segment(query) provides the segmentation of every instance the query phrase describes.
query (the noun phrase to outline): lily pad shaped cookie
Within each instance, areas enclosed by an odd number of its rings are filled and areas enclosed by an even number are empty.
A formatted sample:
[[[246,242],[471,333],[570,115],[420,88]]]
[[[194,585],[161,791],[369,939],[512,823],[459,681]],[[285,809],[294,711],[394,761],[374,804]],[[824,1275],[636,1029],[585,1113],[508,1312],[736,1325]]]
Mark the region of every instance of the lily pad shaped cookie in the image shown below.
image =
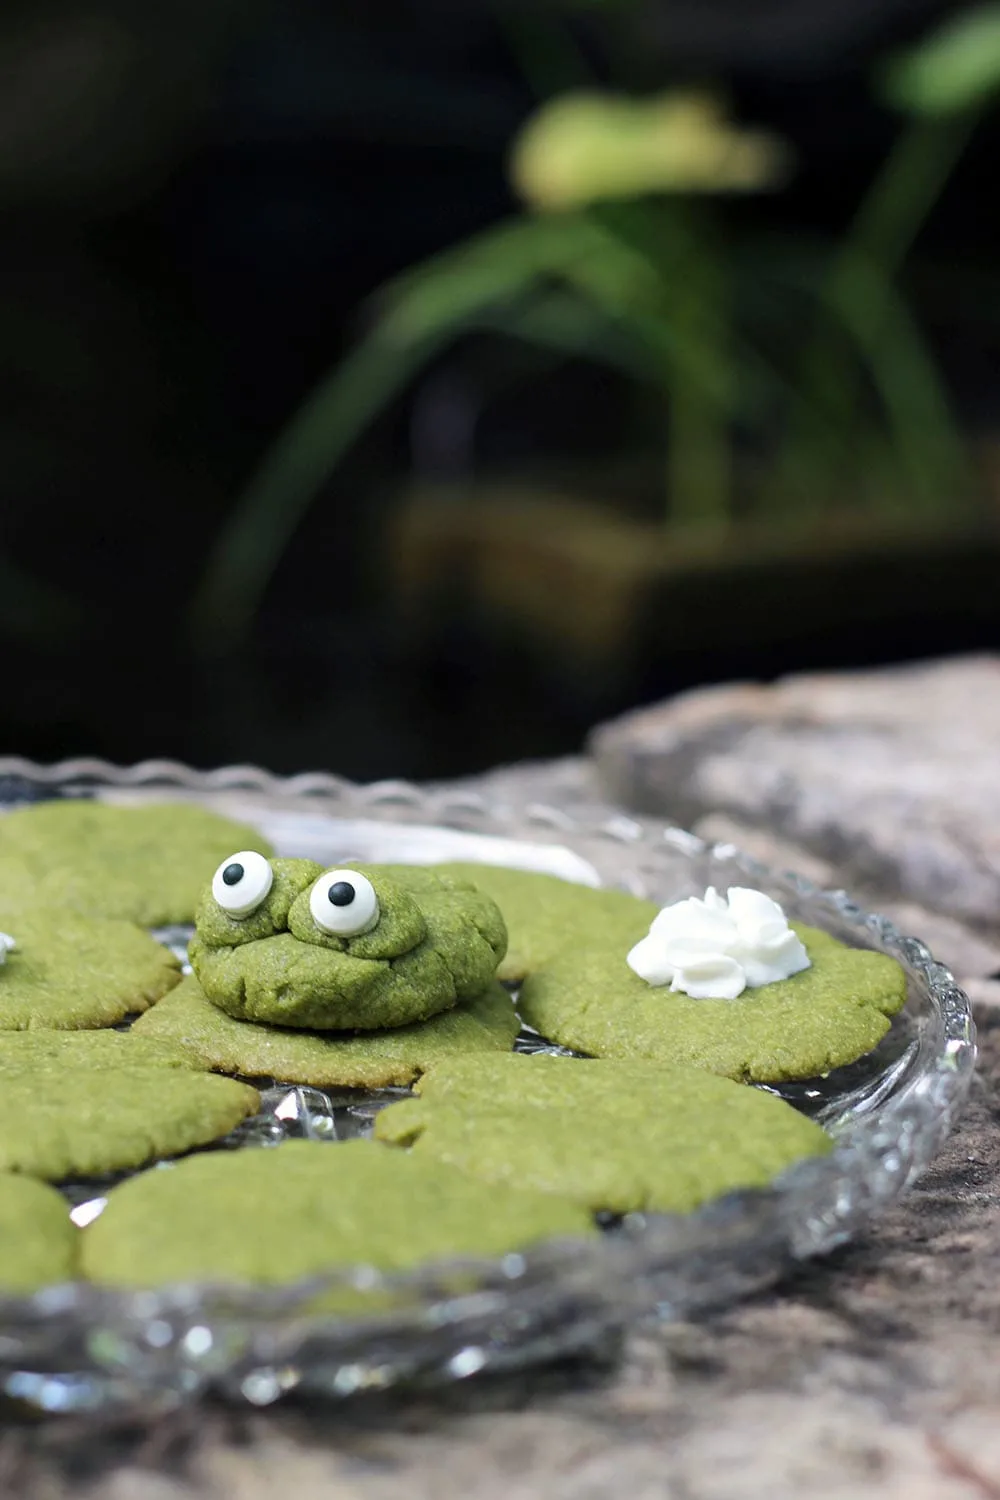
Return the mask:
[[[78,1273],[79,1232],[69,1217],[69,1206],[60,1193],[47,1185],[29,1178],[0,1173],[0,1296],[31,1293],[44,1287],[73,1281]]]
[[[496,904],[468,882],[416,867],[359,866],[328,870],[306,859],[264,859],[249,850],[225,858],[198,906],[195,936],[189,947],[191,962],[205,995],[213,1004],[237,1019],[288,1027],[335,1030],[395,1028],[426,1019],[482,992],[493,980],[506,947],[506,928]]]
[[[84,800],[65,799],[22,807],[0,818],[0,910],[45,907],[63,915],[69,913],[125,919],[149,927],[193,922],[200,890],[216,865],[231,849],[247,846],[268,855],[271,845],[254,830],[193,804],[177,803],[131,808]]]
[[[376,1117],[377,1139],[411,1148],[414,1155],[439,1160],[498,1186],[512,1185],[560,1195],[592,1210],[685,1212],[732,1190],[766,1185],[796,1160],[829,1152],[833,1143],[821,1128],[775,1096],[698,1070],[540,1055],[465,1059],[435,1067],[416,1085],[419,1096],[390,1106]]]
[[[648,984],[626,964],[628,948],[646,935],[640,923],[622,947],[582,946],[565,951],[525,981],[517,1003],[523,1019],[546,1038],[589,1056],[694,1066],[738,1080],[777,1081],[815,1077],[852,1062],[874,1048],[889,1029],[891,1016],[901,1009],[906,999],[906,978],[901,966],[889,956],[846,946],[822,930],[794,922],[790,925],[805,947],[811,966],[785,979],[745,990],[735,999],[700,999]]]
[[[0,973],[0,1030],[68,1029],[110,1027],[132,1013],[142,1012],[166,994],[181,978],[179,961],[171,952],[131,923],[36,911],[5,919],[16,935]]]
[[[467,1054],[511,1051],[520,1026],[512,1000],[496,981],[480,995],[426,1021],[383,1031],[348,1033],[318,1033],[259,1025],[234,1019],[208,1002],[196,979],[190,976],[132,1027],[132,1036],[157,1039],[183,1046],[205,1067],[246,1077],[270,1078],[322,1088],[334,1086],[373,1088],[409,1084],[435,1062]]]
[[[83,1269],[91,1281],[124,1286],[150,1286],[197,1281],[283,1284],[338,1269],[365,1265],[387,1272],[405,1270],[441,1257],[501,1255],[544,1239],[593,1233],[591,1217],[570,1203],[512,1188],[486,1185],[448,1167],[363,1141],[343,1143],[287,1142],[275,1148],[205,1154],[130,1180],[111,1190],[105,1210],[83,1233]],[[344,1292],[329,1299],[334,1306],[344,1301]]]
[[[183,1049],[113,1031],[56,1032],[0,1032],[0,1170],[56,1181],[105,1175],[203,1146],[227,1134],[258,1107],[259,1095],[248,1085],[199,1071],[197,1063]]]
[[[626,949],[635,932],[644,933],[660,908],[654,903],[615,889],[597,889],[546,874],[465,862],[451,862],[433,867],[440,873],[472,881],[498,904],[508,929],[508,951],[497,973],[500,980],[516,982],[553,959],[564,948],[599,944]]]

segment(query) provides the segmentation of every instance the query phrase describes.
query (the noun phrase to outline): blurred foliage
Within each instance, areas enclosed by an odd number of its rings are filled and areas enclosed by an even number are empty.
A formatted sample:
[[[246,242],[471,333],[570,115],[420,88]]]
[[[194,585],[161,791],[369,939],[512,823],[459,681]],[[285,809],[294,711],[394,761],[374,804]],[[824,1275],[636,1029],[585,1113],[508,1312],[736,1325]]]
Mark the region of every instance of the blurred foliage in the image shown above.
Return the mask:
[[[932,34],[921,44],[890,63],[883,74],[882,89],[887,100],[895,109],[915,115],[936,118],[960,114],[990,103],[1000,91],[1000,4],[990,4],[961,14]]]
[[[596,91],[567,94],[544,106],[520,133],[511,156],[510,177],[521,198],[533,209],[554,210],[583,206],[603,200],[629,198],[655,193],[716,193],[724,191],[751,191],[775,185],[788,171],[788,151],[774,135],[734,128],[717,99],[703,92],[670,92],[641,101]]]
[[[271,574],[307,507],[354,440],[432,359],[469,331],[487,329],[567,357],[591,359],[616,369],[662,404],[666,515],[670,521],[724,528],[738,512],[786,518],[843,505],[919,507],[936,514],[975,500],[965,450],[937,364],[900,288],[900,270],[962,152],[988,95],[984,62],[995,7],[950,23],[883,72],[888,96],[909,115],[838,244],[816,248],[793,238],[766,241],[746,234],[734,243],[718,196],[772,184],[788,157],[772,136],[728,121],[714,93],[668,91],[652,98],[563,90],[528,121],[511,152],[511,175],[529,210],[422,265],[387,286],[372,303],[365,335],[297,414],[234,509],[201,583],[194,611],[217,645],[246,633]]]

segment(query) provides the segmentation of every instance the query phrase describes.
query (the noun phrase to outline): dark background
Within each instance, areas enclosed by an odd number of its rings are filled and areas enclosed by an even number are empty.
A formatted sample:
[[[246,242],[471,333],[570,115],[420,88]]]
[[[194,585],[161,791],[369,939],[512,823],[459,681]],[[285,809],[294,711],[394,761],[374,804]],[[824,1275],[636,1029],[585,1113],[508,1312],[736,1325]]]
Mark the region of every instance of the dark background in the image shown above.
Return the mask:
[[[282,558],[249,641],[230,655],[207,654],[188,638],[185,612],[214,536],[271,439],[354,335],[360,302],[387,277],[512,211],[503,154],[534,101],[510,40],[540,9],[439,0],[367,0],[365,5],[180,0],[172,5],[15,0],[0,19],[0,515],[0,647],[5,665],[1,749],[45,759],[90,752],[121,761],[166,754],[204,765],[240,759],[289,771],[319,766],[357,777],[453,775],[505,759],[573,750],[594,718],[701,681],[997,645],[997,620],[978,609],[934,611],[920,594],[877,630],[828,629],[764,643],[741,637],[701,651],[695,642],[622,680],[589,684],[467,620],[419,649],[396,629],[378,562],[377,536],[396,487],[427,461],[413,419],[433,371],[384,417],[337,471]],[[787,192],[736,210],[806,235],[837,234],[895,128],[869,88],[872,61],[953,7],[915,1],[652,0],[636,6],[632,44],[649,80],[726,78],[739,116],[768,124],[794,141],[802,168]],[[996,169],[1000,135],[996,114],[983,125],[920,244],[913,291],[970,433],[989,436],[999,424],[994,267],[1000,232]],[[613,440],[616,395],[593,371],[568,369],[544,402],[511,400],[483,431],[479,463],[529,469],[552,448]],[[597,76],[613,72],[599,4],[570,25]]]

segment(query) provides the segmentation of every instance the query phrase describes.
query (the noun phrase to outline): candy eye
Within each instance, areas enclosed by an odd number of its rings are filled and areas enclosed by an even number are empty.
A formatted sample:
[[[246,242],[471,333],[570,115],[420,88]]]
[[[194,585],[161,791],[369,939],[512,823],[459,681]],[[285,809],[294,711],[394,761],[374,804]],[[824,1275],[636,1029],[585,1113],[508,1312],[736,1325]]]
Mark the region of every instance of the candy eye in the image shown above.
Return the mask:
[[[348,869],[339,869],[326,872],[318,878],[311,889],[309,901],[311,914],[317,926],[324,932],[341,936],[358,935],[374,927],[379,917],[379,907],[377,895],[370,881],[364,876]]]
[[[244,918],[257,910],[267,897],[273,882],[273,872],[267,859],[255,851],[241,851],[231,855],[217,870],[212,881],[212,894],[219,906],[233,918]]]

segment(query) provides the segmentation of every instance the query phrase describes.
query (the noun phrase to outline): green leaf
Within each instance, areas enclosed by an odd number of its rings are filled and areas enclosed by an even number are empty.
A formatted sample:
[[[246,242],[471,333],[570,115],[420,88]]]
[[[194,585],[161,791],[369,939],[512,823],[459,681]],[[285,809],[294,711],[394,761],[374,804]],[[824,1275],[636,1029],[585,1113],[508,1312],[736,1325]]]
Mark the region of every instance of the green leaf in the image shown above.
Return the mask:
[[[548,218],[525,218],[504,222],[452,250],[438,255],[391,283],[373,301],[379,336],[385,344],[403,346],[447,328],[455,328],[486,306],[516,298],[535,283],[538,278],[593,253],[593,238],[586,218],[573,215]]]
[[[565,93],[547,101],[524,125],[512,148],[509,169],[512,184],[525,203],[548,212],[612,200],[627,200],[647,194],[689,195],[751,191],[779,184],[787,174],[790,156],[783,142],[768,132],[747,129],[730,121],[719,99],[704,90],[673,90],[643,98],[597,88]]]
[[[359,436],[404,389],[434,355],[486,310],[515,304],[554,265],[570,261],[581,252],[579,222],[570,217],[543,221],[520,220],[504,223],[391,283],[377,300],[373,328],[317,388],[280,435],[222,527],[191,605],[192,636],[223,654],[245,636],[271,576],[313,498]]]
[[[445,335],[442,329],[440,339],[430,335],[390,347],[377,335],[356,348],[317,388],[276,442],[224,524],[191,605],[192,637],[222,655],[245,636],[269,580],[309,504],[351,445],[436,351]]]
[[[889,104],[902,112],[924,116],[941,117],[974,109],[987,103],[1000,92],[1000,4],[988,4],[965,12],[937,29],[911,50],[893,59],[884,70],[881,80],[881,91]]]
[[[658,372],[648,354],[621,325],[573,291],[558,289],[491,315],[488,311],[477,322],[477,327],[513,338],[560,355],[589,360],[616,370],[637,382],[647,385],[655,383]]]
[[[855,460],[862,437],[875,438],[872,420],[864,417],[860,375],[866,371],[880,398],[886,439],[885,467],[906,490],[910,501],[932,508],[959,502],[969,491],[968,461],[940,374],[903,297],[883,271],[856,254],[839,265],[836,283],[816,286],[788,262],[780,267],[783,277],[820,298],[824,336],[811,344],[800,372],[800,416],[777,466],[779,484],[792,482],[829,465],[846,467],[845,459]],[[861,466],[852,460],[849,472],[856,473]]]
[[[968,487],[964,448],[933,358],[905,303],[891,282],[858,260],[839,292],[834,309],[867,363],[883,402],[900,467],[915,501],[934,508],[961,500]]]
[[[392,283],[377,301],[375,321],[369,333],[315,391],[277,441],[224,524],[191,606],[193,635],[219,652],[229,649],[244,637],[275,568],[313,498],[356,439],[434,355],[462,332],[487,320],[495,327],[508,326],[516,334],[523,301],[548,282],[562,284],[635,343],[653,378],[666,388],[679,378],[689,380],[714,403],[731,402],[729,371],[713,356],[717,341],[700,337],[698,320],[711,310],[694,308],[687,329],[676,337],[663,301],[664,268],[585,215],[566,214],[506,222]],[[682,265],[673,269],[680,287],[685,287]],[[557,336],[550,321],[547,337]]]

